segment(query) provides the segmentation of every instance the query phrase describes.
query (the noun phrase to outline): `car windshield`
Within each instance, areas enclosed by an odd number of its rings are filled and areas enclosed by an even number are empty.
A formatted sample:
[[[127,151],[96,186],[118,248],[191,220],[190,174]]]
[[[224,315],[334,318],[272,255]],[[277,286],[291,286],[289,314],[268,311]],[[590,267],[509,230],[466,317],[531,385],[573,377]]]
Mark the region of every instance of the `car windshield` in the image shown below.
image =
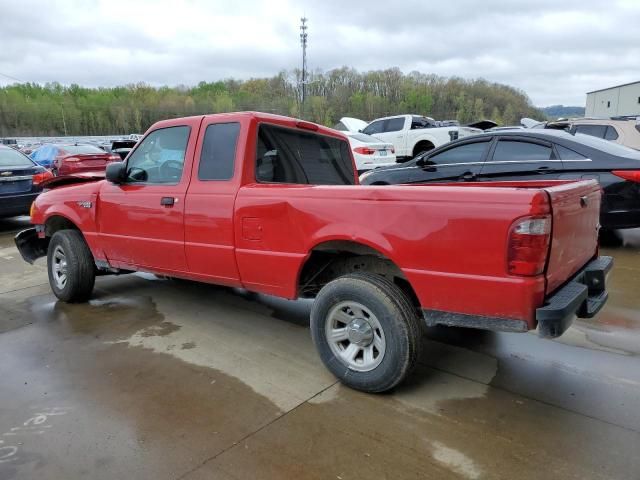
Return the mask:
[[[29,167],[34,165],[26,156],[19,152],[11,148],[0,148],[0,167]]]
[[[70,154],[104,154],[105,151],[96,146],[90,145],[65,145],[60,148]]]
[[[575,135],[576,140],[585,145],[605,152],[617,156],[640,160],[640,151],[633,149],[617,143],[585,134],[577,133]]]

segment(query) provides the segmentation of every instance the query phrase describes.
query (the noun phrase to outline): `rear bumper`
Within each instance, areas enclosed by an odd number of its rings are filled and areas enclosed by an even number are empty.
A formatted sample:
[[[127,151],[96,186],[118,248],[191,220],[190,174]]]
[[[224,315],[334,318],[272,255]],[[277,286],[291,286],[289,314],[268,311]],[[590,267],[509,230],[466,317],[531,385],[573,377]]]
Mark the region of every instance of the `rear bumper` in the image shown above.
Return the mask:
[[[591,318],[596,315],[606,302],[608,298],[608,293],[606,289],[606,278],[613,265],[613,257],[602,256],[590,262],[566,284],[545,300],[545,305],[536,309],[536,319],[538,323],[538,332],[540,336],[552,338],[562,335],[572,323],[575,316],[582,318]]]

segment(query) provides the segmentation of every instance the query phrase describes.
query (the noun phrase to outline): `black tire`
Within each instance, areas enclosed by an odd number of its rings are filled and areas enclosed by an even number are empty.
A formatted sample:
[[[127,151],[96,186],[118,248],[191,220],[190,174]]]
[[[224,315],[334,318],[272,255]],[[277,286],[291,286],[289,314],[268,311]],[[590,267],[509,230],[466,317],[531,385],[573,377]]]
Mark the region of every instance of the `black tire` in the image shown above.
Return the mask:
[[[382,276],[365,273],[356,273],[343,276],[325,285],[318,294],[311,310],[311,331],[313,340],[323,363],[342,383],[354,389],[366,392],[382,392],[392,389],[406,378],[416,365],[420,353],[422,330],[417,311],[405,293],[396,285]],[[381,362],[370,371],[358,371],[351,368],[331,350],[325,329],[331,310],[342,302],[356,302],[367,307],[376,317],[384,333],[386,346]]]
[[[94,287],[96,273],[94,259],[81,233],[76,230],[60,230],[54,234],[48,246],[47,261],[47,267],[50,285],[53,292],[58,299],[69,303],[86,302],[90,297]],[[66,283],[61,287],[54,277],[56,276],[54,265],[57,263],[55,259],[57,248],[63,252],[66,263]]]

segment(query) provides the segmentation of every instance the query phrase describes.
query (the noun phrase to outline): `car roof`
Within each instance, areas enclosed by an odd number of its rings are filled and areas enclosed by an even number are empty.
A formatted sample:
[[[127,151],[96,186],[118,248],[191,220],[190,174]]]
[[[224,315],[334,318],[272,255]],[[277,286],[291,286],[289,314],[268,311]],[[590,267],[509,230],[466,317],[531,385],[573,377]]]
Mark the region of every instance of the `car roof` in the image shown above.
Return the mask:
[[[506,129],[495,131],[489,131],[477,134],[479,135],[500,136],[512,136],[540,138],[550,137],[570,139],[575,141],[575,136],[563,130],[553,129],[523,129],[515,128],[511,130]],[[462,139],[468,139],[473,137],[465,137]]]

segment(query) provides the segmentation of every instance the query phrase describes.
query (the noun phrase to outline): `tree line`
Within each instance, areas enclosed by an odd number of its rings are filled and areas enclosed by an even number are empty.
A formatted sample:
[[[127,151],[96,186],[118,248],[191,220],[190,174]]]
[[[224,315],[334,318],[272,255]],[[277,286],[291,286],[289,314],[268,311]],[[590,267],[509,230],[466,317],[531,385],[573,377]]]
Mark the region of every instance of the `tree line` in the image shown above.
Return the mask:
[[[254,78],[247,80],[228,79],[214,82],[200,82],[197,86],[155,87],[142,83],[110,88],[87,88],[75,84],[64,86],[58,83],[37,84],[33,83],[14,84],[0,88],[0,136],[110,135],[115,134],[141,133],[158,120],[198,114],[254,110],[298,117],[332,127],[344,115],[368,120],[393,114],[412,113],[430,116],[439,120],[457,120],[464,123],[487,118],[504,125],[517,124],[521,117],[544,118],[543,114],[532,105],[525,93],[512,87],[479,79],[449,78],[416,72],[404,74],[397,68],[365,72],[359,72],[347,66],[325,72],[316,71],[307,76],[304,108],[301,101],[300,70],[284,71],[270,78]]]

